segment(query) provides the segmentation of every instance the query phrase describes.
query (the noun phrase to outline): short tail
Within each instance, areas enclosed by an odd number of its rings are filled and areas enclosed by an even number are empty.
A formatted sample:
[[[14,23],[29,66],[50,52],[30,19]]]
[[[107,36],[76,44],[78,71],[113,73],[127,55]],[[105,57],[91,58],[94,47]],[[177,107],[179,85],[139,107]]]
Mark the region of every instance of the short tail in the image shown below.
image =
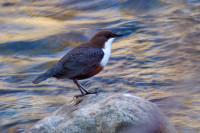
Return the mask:
[[[34,80],[32,82],[33,84],[37,84],[47,79],[48,78],[50,77],[45,74],[47,73],[44,73],[42,74]]]

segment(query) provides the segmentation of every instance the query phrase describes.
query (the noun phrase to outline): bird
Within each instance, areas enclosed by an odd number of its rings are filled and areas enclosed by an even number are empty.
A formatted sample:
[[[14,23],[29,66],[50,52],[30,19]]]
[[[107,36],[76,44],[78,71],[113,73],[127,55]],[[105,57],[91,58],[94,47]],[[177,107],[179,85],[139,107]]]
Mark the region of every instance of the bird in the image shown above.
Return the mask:
[[[111,45],[114,40],[118,37],[120,37],[124,35],[113,33],[112,31],[106,30],[102,30],[98,32],[90,39],[90,40],[74,48],[65,55],[53,66],[44,73],[43,73],[34,80],[32,82],[33,84],[37,84],[49,78],[53,77],[59,79],[71,79],[77,86],[81,93],[80,95],[75,95],[74,97],[76,98],[84,96],[90,94],[97,94],[98,96],[98,92],[91,92],[87,90],[81,85],[78,82],[78,80],[81,80],[89,78],[99,73],[106,65],[109,59],[111,52]]]

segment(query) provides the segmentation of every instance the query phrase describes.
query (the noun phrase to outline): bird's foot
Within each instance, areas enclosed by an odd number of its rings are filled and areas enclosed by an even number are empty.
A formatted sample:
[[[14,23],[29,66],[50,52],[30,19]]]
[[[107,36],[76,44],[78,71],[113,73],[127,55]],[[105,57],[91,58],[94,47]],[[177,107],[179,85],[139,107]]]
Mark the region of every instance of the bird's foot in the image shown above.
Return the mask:
[[[94,94],[98,95],[100,93],[96,92],[90,92],[86,91],[88,92],[82,94],[76,95],[75,95],[73,99],[74,99],[85,96],[85,95]]]
[[[98,95],[99,93],[95,91],[96,92],[88,92],[88,91],[84,94],[86,95],[90,94],[94,94]]]

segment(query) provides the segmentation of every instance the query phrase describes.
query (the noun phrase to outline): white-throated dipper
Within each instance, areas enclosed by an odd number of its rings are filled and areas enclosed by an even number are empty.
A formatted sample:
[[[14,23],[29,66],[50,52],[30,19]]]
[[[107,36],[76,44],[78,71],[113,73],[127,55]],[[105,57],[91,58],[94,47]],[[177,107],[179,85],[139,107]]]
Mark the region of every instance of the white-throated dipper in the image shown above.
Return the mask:
[[[98,32],[88,41],[73,49],[64,56],[51,68],[37,78],[32,83],[37,84],[47,79],[47,78],[54,77],[58,79],[63,79],[65,78],[72,79],[77,86],[81,92],[82,94],[74,96],[77,98],[88,94],[99,94],[96,92],[90,92],[88,91],[77,82],[77,80],[80,80],[88,78],[93,76],[100,72],[106,65],[109,59],[111,51],[111,45],[113,41],[116,37],[122,36],[123,35],[118,35],[112,32],[107,30],[103,30]]]

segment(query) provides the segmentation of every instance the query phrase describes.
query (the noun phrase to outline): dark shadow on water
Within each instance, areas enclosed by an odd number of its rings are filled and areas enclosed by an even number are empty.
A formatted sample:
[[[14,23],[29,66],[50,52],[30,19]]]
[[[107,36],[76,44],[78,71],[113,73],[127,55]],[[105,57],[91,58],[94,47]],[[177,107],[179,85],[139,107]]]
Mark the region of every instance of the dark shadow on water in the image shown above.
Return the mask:
[[[33,56],[50,56],[56,53],[66,49],[67,47],[71,47],[76,44],[74,44],[74,43],[86,41],[88,38],[84,36],[85,35],[79,33],[69,32],[70,33],[66,33],[55,35],[49,36],[43,39],[30,41],[21,41],[2,43],[0,45],[0,55],[8,55],[6,56],[14,55]],[[78,38],[76,37],[79,36]]]
[[[8,90],[0,89],[0,96],[2,96],[8,94],[13,94],[24,93],[26,91],[24,90],[15,90],[17,89],[13,90]]]

